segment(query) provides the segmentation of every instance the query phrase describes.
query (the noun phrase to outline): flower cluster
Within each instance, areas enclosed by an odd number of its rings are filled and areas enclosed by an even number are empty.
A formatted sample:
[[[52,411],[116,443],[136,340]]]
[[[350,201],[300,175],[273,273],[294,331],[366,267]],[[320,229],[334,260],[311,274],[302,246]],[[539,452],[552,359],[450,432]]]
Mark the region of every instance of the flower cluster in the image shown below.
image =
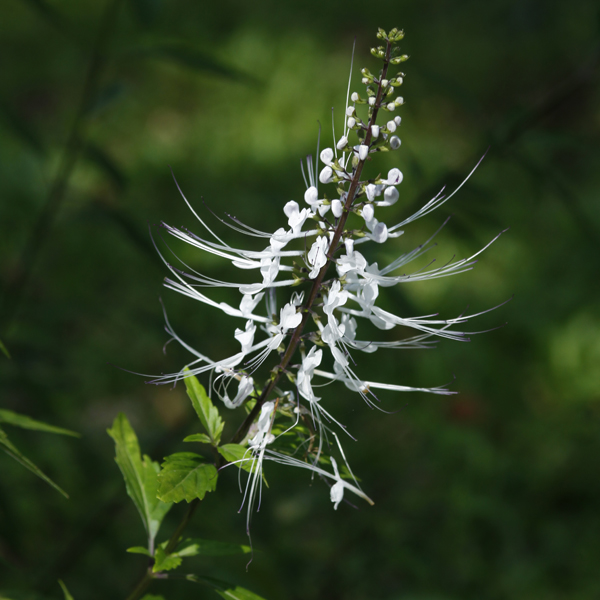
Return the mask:
[[[234,332],[241,349],[227,358],[211,359],[190,346],[167,324],[168,332],[196,357],[183,372],[155,378],[154,383],[174,382],[185,376],[210,374],[212,390],[228,409],[246,406],[246,416],[232,442],[245,446],[244,456],[235,462],[252,473],[244,496],[250,511],[260,490],[263,461],[270,460],[310,470],[331,483],[331,499],[337,509],[345,489],[371,502],[360,488],[348,466],[333,427],[348,433],[325,406],[326,402],[315,391],[317,383],[338,382],[359,395],[369,406],[375,406],[376,390],[409,391],[451,394],[447,387],[415,388],[397,384],[371,381],[362,376],[353,355],[359,352],[371,353],[381,349],[430,347],[438,337],[467,342],[469,335],[458,327],[476,314],[445,320],[432,315],[412,317],[399,316],[376,305],[381,289],[402,283],[445,277],[472,269],[478,255],[405,274],[405,266],[434,247],[431,240],[382,267],[370,262],[361,249],[370,243],[381,244],[402,235],[404,226],[431,212],[452,196],[441,192],[414,214],[390,226],[383,221],[385,209],[398,201],[403,174],[397,167],[374,179],[362,179],[363,166],[377,153],[399,149],[401,118],[396,113],[405,102],[396,92],[405,77],[403,73],[390,74],[391,69],[407,59],[396,46],[404,34],[396,28],[387,33],[380,29],[378,35],[384,44],[371,51],[383,64],[377,76],[363,68],[364,96],[348,89],[342,135],[318,154],[322,167],[318,168],[309,156],[302,170],[306,186],[303,205],[291,200],[282,207],[287,224],[269,234],[231,218],[230,227],[264,243],[263,250],[248,250],[231,246],[218,236],[189,205],[205,231],[203,235],[162,224],[169,234],[203,251],[221,257],[239,269],[258,272],[255,284],[221,281],[191,270],[181,271],[165,261],[172,274],[165,286],[239,319],[240,325]],[[359,338],[360,320],[367,320],[382,331],[401,326],[414,330],[412,336],[390,342]],[[200,290],[215,287],[236,288],[241,296],[239,305],[217,302]],[[329,451],[334,438],[344,462],[343,473]],[[268,376],[258,380],[259,368],[271,358]],[[277,291],[284,301],[277,305]]]

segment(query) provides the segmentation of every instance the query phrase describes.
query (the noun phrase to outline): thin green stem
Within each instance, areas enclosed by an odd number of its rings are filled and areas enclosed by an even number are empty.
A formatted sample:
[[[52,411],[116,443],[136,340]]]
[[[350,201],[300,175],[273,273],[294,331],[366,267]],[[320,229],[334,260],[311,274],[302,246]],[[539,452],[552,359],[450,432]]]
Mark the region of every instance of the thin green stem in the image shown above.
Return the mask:
[[[11,283],[7,287],[4,297],[5,308],[3,312],[6,316],[3,326],[6,335],[19,309],[21,301],[45,242],[48,237],[67,190],[71,175],[75,167],[84,144],[86,118],[97,91],[98,84],[104,65],[106,47],[118,13],[118,8],[121,0],[109,0],[104,11],[101,24],[93,47],[91,57],[86,74],[79,104],[55,175],[49,187],[44,205],[29,235]]]

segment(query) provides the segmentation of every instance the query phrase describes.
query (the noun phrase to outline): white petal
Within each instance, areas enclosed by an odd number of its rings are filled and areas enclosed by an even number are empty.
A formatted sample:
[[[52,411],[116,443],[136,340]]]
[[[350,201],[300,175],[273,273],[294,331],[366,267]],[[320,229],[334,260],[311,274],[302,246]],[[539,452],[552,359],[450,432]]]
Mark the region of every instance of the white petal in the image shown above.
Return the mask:
[[[372,205],[368,204],[363,207],[362,212],[362,216],[367,224],[370,220],[371,222],[374,217],[374,209]]]
[[[342,136],[336,145],[337,149],[341,150],[346,147],[348,143],[348,139],[347,136]]]
[[[310,205],[312,205],[317,202],[318,202],[319,198],[318,197],[318,191],[316,187],[314,186],[310,186],[306,191],[304,195],[305,202]]]
[[[328,166],[332,164],[333,162],[334,157],[334,153],[332,149],[330,148],[325,148],[320,154],[320,158],[323,163]]]
[[[333,171],[331,167],[329,166],[325,166],[320,173],[319,178],[320,182],[324,184],[330,183],[332,180],[333,175]]]
[[[361,144],[359,147],[359,152],[358,150],[359,158],[362,162],[363,161],[367,158],[369,152],[369,148],[367,145]]]
[[[340,218],[343,212],[343,207],[341,201],[338,199],[334,199],[331,203],[331,209],[333,214],[336,218]]]
[[[389,144],[390,142],[390,147],[395,150],[399,148],[401,144],[401,139],[397,136],[392,136],[390,139]]]

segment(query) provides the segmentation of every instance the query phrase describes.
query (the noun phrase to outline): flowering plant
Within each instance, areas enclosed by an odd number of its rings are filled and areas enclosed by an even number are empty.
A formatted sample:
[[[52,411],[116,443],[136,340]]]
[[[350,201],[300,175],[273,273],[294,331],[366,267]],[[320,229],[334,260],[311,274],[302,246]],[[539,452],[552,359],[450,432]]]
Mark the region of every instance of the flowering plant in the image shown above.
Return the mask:
[[[302,170],[306,186],[303,206],[292,200],[282,207],[288,224],[269,234],[231,217],[224,222],[238,232],[262,242],[262,251],[232,247],[208,226],[177,187],[203,229],[202,235],[162,223],[165,232],[200,250],[230,261],[236,268],[260,273],[255,283],[220,281],[185,266],[179,269],[161,255],[171,274],[165,286],[240,320],[234,335],[241,350],[226,358],[209,357],[189,345],[165,319],[167,332],[195,357],[181,372],[151,378],[152,383],[176,383],[182,379],[205,431],[184,439],[212,446],[216,459],[212,462],[193,452],[176,453],[166,458],[161,468],[147,457],[141,458],[135,435],[122,414],[110,432],[117,444],[117,460],[148,531],[148,547],[129,549],[149,555],[151,565],[134,598],[139,597],[150,580],[179,565],[184,557],[200,553],[198,541],[180,539],[185,524],[207,491],[214,491],[219,471],[232,464],[250,475],[242,488],[248,536],[252,511],[260,501],[265,460],[309,470],[330,485],[330,497],[336,510],[348,491],[373,505],[353,475],[340,443],[340,434],[352,436],[326,406],[328,401],[314,392],[317,386],[336,381],[358,395],[370,408],[378,408],[376,390],[407,391],[453,394],[446,386],[423,388],[372,381],[362,374],[354,356],[386,349],[431,347],[437,337],[466,342],[469,334],[458,327],[479,313],[443,320],[434,315],[401,317],[376,305],[381,288],[457,274],[472,268],[483,249],[472,256],[437,267],[430,266],[407,274],[404,268],[433,247],[432,238],[383,267],[368,261],[361,248],[400,237],[405,226],[431,212],[455,194],[444,195],[443,190],[414,214],[389,227],[382,219],[386,208],[398,202],[403,173],[394,167],[385,176],[363,177],[363,170],[379,153],[399,149],[401,117],[396,114],[405,102],[397,93],[405,74],[389,72],[408,58],[397,47],[404,33],[396,28],[388,32],[380,29],[377,35],[383,44],[370,52],[383,63],[377,76],[363,68],[364,96],[348,88],[342,135],[318,154],[321,168],[309,156]],[[161,521],[173,502],[191,501],[187,517],[169,541],[156,547],[154,541]],[[396,341],[361,340],[357,328],[363,319],[384,331],[403,326],[414,332]],[[246,411],[229,444],[221,441],[224,423],[213,400],[226,408]],[[235,288],[242,298],[232,304],[214,301],[204,289]],[[208,375],[212,401],[196,377]],[[261,367],[269,365],[269,372],[261,377]]]

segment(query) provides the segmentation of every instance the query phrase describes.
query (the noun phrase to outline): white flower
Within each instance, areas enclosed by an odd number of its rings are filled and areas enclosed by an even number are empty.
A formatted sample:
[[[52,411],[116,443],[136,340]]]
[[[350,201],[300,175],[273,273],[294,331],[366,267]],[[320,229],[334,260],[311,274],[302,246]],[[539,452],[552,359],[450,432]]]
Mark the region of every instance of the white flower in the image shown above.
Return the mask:
[[[328,242],[326,236],[319,236],[313,244],[307,256],[308,263],[312,268],[309,274],[309,279],[315,279],[317,276],[321,268],[326,264],[327,260],[326,253],[328,249]]]
[[[358,149],[359,160],[363,161],[367,158],[369,151],[369,147],[366,145],[360,145]]]
[[[348,142],[348,137],[346,136],[342,136],[338,142],[336,146],[338,150],[342,150],[343,149],[347,146]]]
[[[331,203],[331,209],[333,214],[336,218],[340,218],[343,212],[343,206],[340,200],[338,199],[334,199]]]
[[[389,139],[390,147],[395,150],[399,148],[401,144],[401,141],[399,137],[394,135]]]

